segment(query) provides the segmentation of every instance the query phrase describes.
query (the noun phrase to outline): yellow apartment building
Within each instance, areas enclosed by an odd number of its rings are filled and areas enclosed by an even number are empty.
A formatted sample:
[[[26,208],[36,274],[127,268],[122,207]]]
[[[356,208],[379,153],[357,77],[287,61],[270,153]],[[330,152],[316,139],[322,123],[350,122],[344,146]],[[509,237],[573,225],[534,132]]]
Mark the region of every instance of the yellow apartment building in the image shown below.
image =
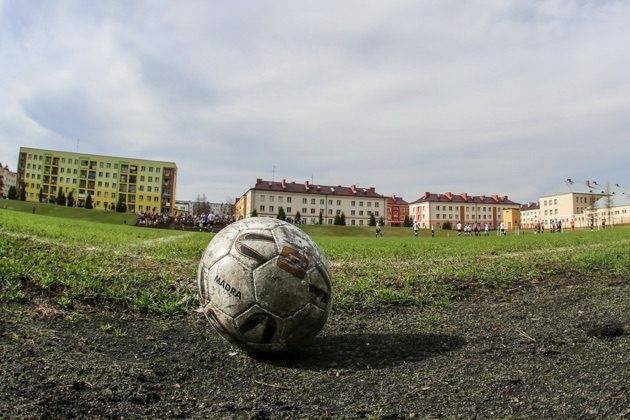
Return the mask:
[[[254,187],[249,189],[239,200],[235,206],[237,218],[250,217],[255,209],[258,217],[276,217],[280,206],[284,208],[287,218],[293,219],[299,210],[302,223],[313,224],[319,223],[319,214],[322,214],[323,224],[334,224],[335,215],[345,214],[346,225],[353,226],[367,226],[372,213],[377,220],[381,217],[385,218],[387,198],[376,192],[374,187],[366,188],[360,188],[355,185],[347,186],[328,186],[311,184],[308,180],[303,183],[288,182],[284,179],[280,181],[265,181],[259,178]]]
[[[175,199],[177,172],[177,167],[174,162],[156,161],[124,157],[118,157],[21,147],[19,153],[17,172],[18,189],[23,188],[26,194],[26,200],[33,202],[40,201],[53,202],[61,189],[66,197],[72,192],[75,206],[84,207],[89,194],[96,210],[114,210],[120,198],[130,213],[143,211],[173,214],[175,207]]]

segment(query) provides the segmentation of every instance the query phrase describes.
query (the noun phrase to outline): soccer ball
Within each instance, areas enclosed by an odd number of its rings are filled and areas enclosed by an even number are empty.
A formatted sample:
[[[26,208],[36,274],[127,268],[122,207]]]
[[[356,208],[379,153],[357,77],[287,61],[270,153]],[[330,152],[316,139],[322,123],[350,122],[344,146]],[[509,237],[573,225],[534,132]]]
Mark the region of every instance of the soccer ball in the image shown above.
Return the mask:
[[[211,240],[204,253],[198,268],[198,286],[202,309],[209,322],[223,337],[249,352],[281,352],[293,349],[317,335],[324,326],[331,308],[333,296],[328,263],[320,248],[301,230],[286,222],[276,219],[255,217],[241,220],[225,227]]]

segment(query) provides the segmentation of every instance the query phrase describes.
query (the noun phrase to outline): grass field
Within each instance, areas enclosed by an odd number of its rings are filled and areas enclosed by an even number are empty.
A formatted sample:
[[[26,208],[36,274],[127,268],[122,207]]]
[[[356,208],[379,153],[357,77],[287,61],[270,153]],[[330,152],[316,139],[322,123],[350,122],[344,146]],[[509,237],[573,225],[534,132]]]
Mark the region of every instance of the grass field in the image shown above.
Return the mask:
[[[359,309],[389,305],[408,305],[432,307],[447,305],[471,292],[492,288],[510,288],[555,277],[598,276],[604,278],[628,277],[630,273],[630,229],[622,227],[600,231],[578,231],[570,233],[535,235],[528,233],[518,236],[458,237],[449,231],[439,231],[434,239],[424,230],[417,239],[412,237],[411,229],[387,228],[383,238],[374,238],[372,228],[324,226],[305,226],[304,230],[322,247],[331,264],[336,308]],[[133,227],[134,216],[38,204],[35,213],[31,212],[32,204],[3,200],[0,206],[0,301],[24,301],[46,296],[65,309],[97,304],[165,315],[194,310],[198,304],[196,294],[196,272],[199,259],[213,234]]]

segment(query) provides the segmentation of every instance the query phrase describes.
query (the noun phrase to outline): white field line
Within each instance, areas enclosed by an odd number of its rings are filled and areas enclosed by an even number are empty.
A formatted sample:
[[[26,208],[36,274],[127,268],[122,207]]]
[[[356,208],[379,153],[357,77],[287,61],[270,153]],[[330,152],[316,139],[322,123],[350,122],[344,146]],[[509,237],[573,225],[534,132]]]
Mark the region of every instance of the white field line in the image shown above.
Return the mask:
[[[0,228],[0,234],[16,238],[30,240],[37,243],[46,244],[54,244],[65,245],[65,239],[56,239],[48,238],[28,233],[18,233]],[[190,237],[194,234],[192,232],[188,232],[172,236],[167,236],[154,239],[149,239],[136,243],[126,244],[127,247],[139,248],[142,247],[147,247],[158,244],[165,243]],[[103,250],[106,248],[93,245],[88,245],[84,247],[84,251],[96,251]],[[121,252],[114,247],[110,250],[116,253]]]

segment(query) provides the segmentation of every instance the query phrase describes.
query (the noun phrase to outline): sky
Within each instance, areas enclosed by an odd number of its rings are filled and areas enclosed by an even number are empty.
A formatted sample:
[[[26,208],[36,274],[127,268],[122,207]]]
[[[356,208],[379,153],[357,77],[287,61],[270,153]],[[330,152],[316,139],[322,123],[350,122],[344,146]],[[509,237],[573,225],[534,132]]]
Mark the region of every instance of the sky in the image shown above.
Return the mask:
[[[20,146],[177,162],[178,169],[177,200],[194,200],[203,193],[213,203],[238,198],[254,185],[257,178],[376,188],[377,192],[414,201],[426,191],[508,196],[515,202],[534,201],[567,178],[630,186],[630,2],[599,0],[514,1],[510,0],[406,1],[401,0],[231,1],[110,1],[0,0],[0,162],[15,171]]]

